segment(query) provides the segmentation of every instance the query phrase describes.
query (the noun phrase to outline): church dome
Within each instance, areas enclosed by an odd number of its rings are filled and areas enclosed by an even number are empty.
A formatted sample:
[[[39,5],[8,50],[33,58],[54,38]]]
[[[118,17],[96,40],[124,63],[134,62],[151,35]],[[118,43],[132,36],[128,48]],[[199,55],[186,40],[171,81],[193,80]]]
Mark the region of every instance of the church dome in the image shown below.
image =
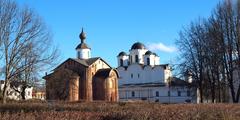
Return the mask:
[[[131,50],[138,49],[145,49],[145,48],[144,44],[140,43],[141,42],[137,42],[132,45]]]
[[[90,47],[85,43],[81,43],[76,47],[76,51],[78,49],[90,49]]]
[[[85,40],[86,39],[86,35],[84,31],[83,32],[83,27],[82,30],[79,36],[79,37],[81,40]]]
[[[118,55],[118,57],[121,56],[126,56],[128,55],[124,52],[120,52]]]
[[[156,53],[153,53],[153,55],[158,56]]]
[[[150,51],[148,51],[144,54],[147,55],[155,55]]]

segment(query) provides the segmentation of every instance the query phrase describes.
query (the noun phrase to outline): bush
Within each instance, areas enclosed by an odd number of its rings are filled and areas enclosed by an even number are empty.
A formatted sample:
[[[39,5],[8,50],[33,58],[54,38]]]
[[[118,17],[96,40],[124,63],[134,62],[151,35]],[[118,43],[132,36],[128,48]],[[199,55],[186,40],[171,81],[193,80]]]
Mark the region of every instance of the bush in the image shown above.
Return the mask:
[[[240,104],[172,104],[166,105],[157,103],[133,102],[130,103],[126,102],[111,103],[103,102],[93,102],[89,103],[85,102],[52,102],[50,105],[48,102],[38,101],[40,102],[34,101],[26,101],[24,102],[23,101],[16,103],[0,104],[0,118],[4,120],[10,120],[15,118],[22,119],[61,119],[85,119],[90,120],[94,119],[107,120],[123,120],[127,119],[138,120],[151,120],[162,119],[175,120],[188,119],[209,120],[214,119],[212,120],[219,119],[240,119]]]

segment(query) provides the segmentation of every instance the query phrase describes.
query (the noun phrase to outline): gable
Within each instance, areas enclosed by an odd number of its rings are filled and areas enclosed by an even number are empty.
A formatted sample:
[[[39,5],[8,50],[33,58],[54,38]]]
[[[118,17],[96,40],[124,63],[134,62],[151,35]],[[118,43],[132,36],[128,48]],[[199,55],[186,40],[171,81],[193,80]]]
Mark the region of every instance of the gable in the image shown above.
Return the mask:
[[[101,69],[112,68],[108,63],[101,58],[98,59],[94,61],[88,62],[91,63],[89,66],[95,66],[98,68],[96,69]]]
[[[66,60],[55,68],[55,69],[52,70],[55,71],[65,65],[70,64],[78,64],[84,67],[88,67],[87,63],[82,61],[80,62],[75,60],[71,58],[69,58]]]

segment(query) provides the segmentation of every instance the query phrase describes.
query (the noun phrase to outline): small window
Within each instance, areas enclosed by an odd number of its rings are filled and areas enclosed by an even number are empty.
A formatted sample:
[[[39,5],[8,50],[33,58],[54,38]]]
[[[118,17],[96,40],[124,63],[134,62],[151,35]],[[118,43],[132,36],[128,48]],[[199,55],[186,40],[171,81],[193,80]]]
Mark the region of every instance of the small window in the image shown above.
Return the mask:
[[[138,78],[140,78],[140,74],[138,74]]]
[[[120,59],[120,66],[123,66],[123,61],[124,60]]]
[[[131,74],[131,78],[133,78],[133,74]]]
[[[147,65],[150,65],[150,58],[147,58]]]
[[[78,52],[78,58],[80,58],[80,52]]]
[[[135,62],[138,63],[139,62],[138,55],[135,55]]]
[[[181,96],[181,91],[178,91],[178,96]]]
[[[188,89],[187,94],[188,98],[190,95],[190,91]]]
[[[28,96],[30,96],[30,91],[28,91]]]
[[[168,96],[171,96],[171,94],[169,90],[168,92]]]
[[[132,97],[135,97],[135,93],[136,92],[132,91]]]
[[[159,91],[156,91],[156,97],[159,97]]]

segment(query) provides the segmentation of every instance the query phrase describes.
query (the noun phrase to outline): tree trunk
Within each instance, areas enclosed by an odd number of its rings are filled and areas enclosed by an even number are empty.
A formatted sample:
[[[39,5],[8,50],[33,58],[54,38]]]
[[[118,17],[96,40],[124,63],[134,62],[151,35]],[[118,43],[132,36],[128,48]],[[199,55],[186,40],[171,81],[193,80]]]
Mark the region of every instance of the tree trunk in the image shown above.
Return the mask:
[[[2,103],[4,104],[7,103],[7,94],[8,88],[8,84],[5,80],[5,82],[3,90],[3,99]]]
[[[27,87],[28,86],[23,85],[22,88],[21,93],[20,93],[23,101],[24,100],[26,99],[25,96],[26,95],[25,91]]]

